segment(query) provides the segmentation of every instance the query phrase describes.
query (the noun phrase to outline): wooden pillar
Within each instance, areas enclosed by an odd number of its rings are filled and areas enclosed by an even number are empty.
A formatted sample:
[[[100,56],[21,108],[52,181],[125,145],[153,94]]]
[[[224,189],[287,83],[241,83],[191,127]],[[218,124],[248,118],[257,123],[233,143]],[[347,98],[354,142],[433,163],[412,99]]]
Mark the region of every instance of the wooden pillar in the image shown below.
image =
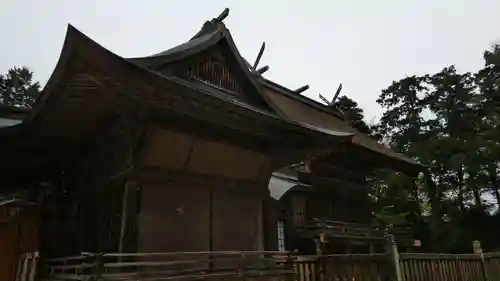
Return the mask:
[[[258,238],[257,245],[257,250],[260,251],[264,251],[264,228],[264,207],[263,200],[259,200],[258,212],[257,227],[257,231],[258,235],[257,240]]]
[[[482,249],[480,241],[475,240],[475,241],[472,242],[474,255],[475,254],[476,254],[480,256],[481,262],[481,266],[483,278],[484,281],[488,281],[489,279],[486,262],[484,258],[484,254]]]
[[[375,248],[374,243],[375,242],[371,241],[369,243],[369,252],[370,254],[374,254],[375,252]]]
[[[317,256],[321,256],[322,254],[322,242],[321,244],[320,239],[316,238],[314,240],[316,247],[316,254]]]
[[[402,277],[400,265],[399,260],[399,254],[397,246],[394,235],[390,234],[385,236],[385,249],[388,259],[389,264],[392,271],[391,274],[391,280],[398,281],[402,281]]]
[[[482,248],[480,243],[481,242],[476,240],[472,242],[473,248],[473,253],[476,254],[483,254]]]
[[[136,182],[130,180],[125,182],[123,193],[121,211],[121,221],[119,241],[118,250],[121,253],[125,251],[126,246],[125,245],[127,240],[127,235],[131,234],[129,230],[132,229],[130,218],[133,214],[132,209],[135,209],[135,204],[131,204],[131,197],[136,197],[132,195],[134,195],[136,190]]]

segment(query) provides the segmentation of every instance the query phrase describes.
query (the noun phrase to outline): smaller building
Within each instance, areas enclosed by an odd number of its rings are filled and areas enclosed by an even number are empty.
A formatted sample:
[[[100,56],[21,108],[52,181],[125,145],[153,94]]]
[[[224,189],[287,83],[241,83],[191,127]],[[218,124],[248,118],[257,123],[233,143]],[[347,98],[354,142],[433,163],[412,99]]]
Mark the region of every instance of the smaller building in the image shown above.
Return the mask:
[[[36,205],[30,202],[18,199],[5,199],[0,199],[0,280],[14,280],[16,272],[16,265],[19,259],[22,254],[37,251],[38,247],[38,218]]]
[[[274,173],[269,185],[271,195],[274,199],[277,212],[277,247],[279,251],[297,251],[304,254],[324,253],[329,254],[352,253],[371,253],[384,251],[384,235],[389,234],[395,235],[399,246],[403,250],[411,248],[414,242],[410,228],[389,226],[377,223],[371,211],[371,204],[369,196],[369,186],[360,184],[356,187],[353,183],[345,182],[340,187],[328,183],[330,178],[325,175],[319,175],[309,169],[310,164],[302,163]],[[341,179],[332,179],[341,183]]]
[[[27,109],[22,108],[10,107],[0,106],[0,128],[7,127],[20,124],[27,114],[28,114],[29,110]]]
[[[282,108],[292,119],[308,123],[319,128],[354,133],[351,141],[335,145],[335,150],[274,172],[269,184],[270,194],[276,201],[278,246],[280,250],[297,250],[305,254],[324,253],[359,253],[378,252],[383,250],[384,234],[391,233],[396,236],[399,246],[403,249],[412,247],[414,240],[407,228],[395,228],[377,224],[373,215],[370,194],[371,188],[367,180],[379,169],[388,168],[415,177],[422,167],[410,158],[396,152],[364,134],[349,126],[345,117],[335,106],[319,104],[303,96],[287,94],[285,87],[273,83],[274,89],[279,89],[280,98],[288,100],[281,102]]]

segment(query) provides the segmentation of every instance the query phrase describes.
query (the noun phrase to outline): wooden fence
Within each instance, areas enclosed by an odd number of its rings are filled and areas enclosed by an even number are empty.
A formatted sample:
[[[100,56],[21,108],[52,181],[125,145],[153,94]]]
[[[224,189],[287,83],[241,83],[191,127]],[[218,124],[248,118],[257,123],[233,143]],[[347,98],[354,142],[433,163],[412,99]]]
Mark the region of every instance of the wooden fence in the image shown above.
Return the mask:
[[[314,256],[300,257],[296,257],[294,263],[294,268],[296,272],[296,281],[317,281],[322,280],[329,281],[378,280],[384,281],[389,280],[391,271],[387,268],[386,254],[371,254],[367,255],[357,254],[353,255],[326,255],[318,257]]]
[[[305,256],[293,256],[278,252],[213,252],[179,253],[82,254],[81,256],[49,260],[50,280],[162,280],[227,279],[231,281],[252,280],[256,279],[270,281],[359,281],[500,281],[500,253],[483,253],[478,242],[474,242],[474,254],[447,254],[399,253],[393,235],[387,235],[386,253],[371,254]]]
[[[294,267],[296,274],[296,281],[384,281],[388,280],[399,281],[500,281],[500,253],[483,253],[478,242],[474,242],[474,253],[458,255],[454,254],[434,254],[398,253],[393,236],[389,235],[387,239],[386,252],[381,254],[330,255],[316,256],[300,256],[294,258]]]
[[[488,277],[488,281],[500,281],[500,253],[487,253],[483,254],[484,258],[486,273]]]
[[[401,270],[401,280],[415,281],[426,280],[446,281],[448,280],[475,281],[486,280],[483,271],[483,264],[480,256],[473,254],[456,255],[440,254],[400,254],[400,258],[399,262]]]
[[[36,281],[37,275],[37,268],[39,257],[38,252],[34,252],[30,253],[26,253],[21,255],[16,265],[15,281]]]
[[[283,281],[287,280],[293,281],[294,272],[288,255],[278,252],[195,252],[185,253],[111,253],[99,254],[85,253],[79,256],[48,260],[48,280],[162,280],[186,280],[225,279],[229,281],[234,280],[262,280]]]

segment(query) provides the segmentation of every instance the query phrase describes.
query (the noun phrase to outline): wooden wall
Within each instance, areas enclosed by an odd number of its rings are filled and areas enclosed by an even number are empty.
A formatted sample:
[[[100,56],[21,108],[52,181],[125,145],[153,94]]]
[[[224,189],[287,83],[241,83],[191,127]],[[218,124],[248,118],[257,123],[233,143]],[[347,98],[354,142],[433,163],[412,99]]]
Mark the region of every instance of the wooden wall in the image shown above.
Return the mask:
[[[269,196],[266,177],[270,177],[270,159],[265,155],[233,145],[170,131],[154,126],[148,132],[139,169],[141,206],[138,217],[138,251],[149,252],[225,250],[255,250],[264,249],[265,240],[264,236],[265,226],[270,216],[265,214],[264,205]]]
[[[10,208],[9,206],[0,207],[0,280],[14,280],[16,264],[21,254],[38,250],[38,214],[35,208],[26,209],[21,213],[9,219],[7,217]]]
[[[263,212],[262,199],[244,193],[242,194],[234,190],[222,189],[214,189],[213,204],[213,250],[263,250]]]
[[[133,150],[141,130],[135,117],[131,115],[124,114],[120,116],[113,116],[95,137],[85,142],[76,144],[67,154],[61,155],[60,172],[60,178],[54,180],[51,187],[51,192],[44,199],[42,207],[42,216],[41,235],[42,243],[41,255],[52,257],[58,257],[78,254],[82,252],[117,251],[120,237],[122,196],[126,180],[132,168]]]
[[[138,252],[203,251],[207,251],[209,246],[209,189],[202,187],[184,186],[173,183],[166,183],[160,184],[156,183],[154,184],[146,184],[141,188],[142,206],[138,219]]]
[[[271,174],[271,158],[267,155],[231,144],[172,131],[153,124],[136,124],[134,120],[121,119],[77,157],[75,163],[70,163],[58,191],[46,203],[44,213],[46,221],[43,236],[48,247],[48,255],[52,257],[85,251],[119,251],[134,252],[230,250],[263,250],[268,239],[264,238],[265,225],[272,216],[264,210],[265,201],[269,199],[268,181]],[[126,192],[126,185],[133,182],[134,186]],[[62,240],[71,240],[63,247]]]
[[[172,171],[179,171],[212,177],[253,182],[260,181],[265,181],[261,177],[270,177],[271,171],[271,160],[267,155],[254,151],[242,148],[234,144],[229,144],[213,140],[206,139],[168,130],[160,127],[151,127],[148,131],[147,138],[142,153],[141,164],[139,165],[143,167],[168,169]]]
[[[370,196],[369,198],[370,188],[366,181],[366,176],[370,174],[364,169],[356,169],[355,167],[349,166],[347,161],[345,166],[342,165],[344,160],[347,156],[340,154],[338,159],[318,159],[310,162],[311,173],[302,173],[300,177],[302,181],[310,183],[313,187],[310,192],[304,193],[294,191],[289,195],[306,199],[306,220],[313,217],[339,221],[362,223],[370,223],[372,218]],[[283,203],[290,205],[288,208],[293,212],[299,207],[296,205],[297,199]]]
[[[257,197],[249,197],[224,188],[207,186],[200,186],[172,182],[160,184],[156,183],[142,185],[142,207],[138,219],[138,252],[156,252],[226,250],[257,250],[263,247],[263,228],[261,199]]]

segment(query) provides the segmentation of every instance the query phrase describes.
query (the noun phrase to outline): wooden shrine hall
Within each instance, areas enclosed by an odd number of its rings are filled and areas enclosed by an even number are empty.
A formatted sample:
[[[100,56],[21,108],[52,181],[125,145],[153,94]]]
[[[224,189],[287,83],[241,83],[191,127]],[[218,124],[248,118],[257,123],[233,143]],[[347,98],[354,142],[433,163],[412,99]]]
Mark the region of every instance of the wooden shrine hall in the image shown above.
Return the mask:
[[[314,254],[319,252],[328,254],[382,252],[384,245],[384,235],[394,234],[401,250],[412,250],[415,240],[410,230],[403,226],[395,226],[382,225],[377,222],[372,212],[372,204],[370,196],[371,186],[368,179],[373,178],[378,169],[390,169],[415,177],[423,168],[412,159],[396,152],[350,126],[342,112],[331,102],[325,106],[300,95],[286,94],[286,88],[268,80],[263,80],[267,88],[276,90],[271,94],[276,103],[290,118],[311,124],[320,128],[353,133],[351,141],[338,144],[334,150],[286,167],[274,172],[269,183],[270,194],[275,201],[277,223],[278,248],[282,250],[296,250],[304,254]]]
[[[257,67],[263,51],[252,66],[242,57],[223,21],[228,14],[226,9],[220,16],[209,21],[186,43],[151,56],[131,58],[123,58],[102,47],[70,25],[56,67],[36,103],[20,124],[0,127],[0,150],[5,160],[0,165],[0,187],[2,192],[26,191],[31,202],[36,202],[39,215],[40,255],[47,257],[71,256],[83,252],[182,252],[236,250],[277,250],[276,209],[268,187],[272,173],[293,164],[321,157],[335,157],[336,153],[353,148],[369,157],[358,160],[397,166],[411,173],[419,168],[415,162],[386,148],[347,126],[341,115],[329,107],[299,95],[306,87],[290,90],[261,76],[269,67]]]

